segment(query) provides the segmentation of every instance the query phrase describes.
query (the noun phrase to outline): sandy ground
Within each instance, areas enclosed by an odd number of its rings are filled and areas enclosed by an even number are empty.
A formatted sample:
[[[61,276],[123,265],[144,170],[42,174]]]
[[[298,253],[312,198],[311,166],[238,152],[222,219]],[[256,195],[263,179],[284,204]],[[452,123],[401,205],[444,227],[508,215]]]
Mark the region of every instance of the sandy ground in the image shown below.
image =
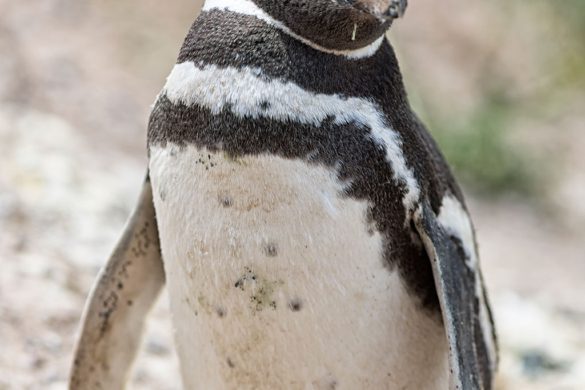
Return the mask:
[[[0,355],[0,389],[64,389],[75,335],[83,304],[95,275],[114,245],[138,193],[145,167],[145,124],[150,105],[172,64],[183,34],[195,12],[192,2],[184,1],[160,8],[155,1],[146,1],[138,14],[127,18],[115,17],[132,9],[129,3],[56,0],[21,3],[0,0],[0,115]],[[556,389],[577,390],[585,388],[585,206],[585,133],[577,101],[564,109],[561,123],[532,125],[542,142],[564,157],[546,208],[514,198],[493,200],[471,195],[470,205],[478,231],[484,272],[491,294],[501,342],[501,366],[498,387],[504,389]],[[411,8],[412,24],[426,28],[404,28],[396,33],[409,75],[416,75],[415,82],[429,82],[437,72],[444,76],[434,89],[445,92],[474,90],[467,76],[451,72],[460,58],[436,48],[441,35],[427,31],[439,24],[445,10],[421,12],[432,0],[422,0]],[[153,314],[132,382],[133,389],[180,389],[166,299],[164,294]],[[476,26],[480,5],[473,5],[457,26]],[[434,67],[421,68],[425,53],[433,58]],[[144,24],[152,27],[149,32],[137,33]],[[414,42],[414,50],[407,50],[404,45]],[[129,48],[139,46],[138,55]],[[552,133],[560,125],[565,131]],[[431,42],[421,42],[432,34]]]

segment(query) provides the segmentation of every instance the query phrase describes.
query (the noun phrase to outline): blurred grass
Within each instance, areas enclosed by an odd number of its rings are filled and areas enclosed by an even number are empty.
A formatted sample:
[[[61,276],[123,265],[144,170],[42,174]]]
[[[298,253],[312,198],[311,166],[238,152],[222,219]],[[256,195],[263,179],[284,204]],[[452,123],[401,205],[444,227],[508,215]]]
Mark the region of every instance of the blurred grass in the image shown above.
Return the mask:
[[[539,72],[529,85],[514,86],[508,74],[491,61],[486,61],[482,70],[484,76],[477,84],[482,99],[471,108],[460,112],[449,107],[446,101],[423,102],[414,94],[414,104],[421,113],[458,177],[477,195],[485,198],[518,195],[527,200],[541,200],[546,197],[547,184],[554,180],[555,164],[563,164],[558,158],[551,160],[538,155],[543,151],[532,150],[528,145],[510,141],[518,127],[517,122],[523,118],[553,121],[558,121],[568,105],[585,97],[585,0],[567,0],[560,2],[541,0],[519,4],[511,4],[501,0],[501,6],[507,8],[507,12],[529,12],[531,22],[538,33],[537,47],[528,48],[539,63]]]
[[[483,87],[481,101],[468,110],[454,114],[443,105],[425,104],[415,97],[414,104],[423,117],[449,163],[463,183],[478,196],[489,199],[505,196],[520,196],[533,200],[541,200],[550,167],[545,166],[541,158],[537,157],[535,151],[528,149],[525,145],[512,142],[511,134],[515,131],[517,119],[525,109],[523,102],[511,96],[503,85],[496,87],[497,83],[491,83]]]
[[[558,63],[559,67],[558,80],[561,87],[566,88],[574,89],[582,93],[585,86],[585,1],[581,0],[566,0],[562,2],[553,4],[549,1],[540,0],[547,5],[550,12],[554,16],[552,19],[553,23],[552,27],[560,32],[560,40],[556,50],[552,54],[558,57]]]
[[[512,146],[507,139],[507,132],[513,129],[511,123],[514,117],[516,109],[515,105],[503,95],[498,93],[487,94],[484,102],[457,124],[448,123],[442,119],[431,120],[431,128],[435,129],[434,134],[448,160],[461,179],[470,185],[475,192],[482,196],[489,197],[512,193],[536,197],[539,192],[538,161],[528,155],[527,151],[519,147]]]

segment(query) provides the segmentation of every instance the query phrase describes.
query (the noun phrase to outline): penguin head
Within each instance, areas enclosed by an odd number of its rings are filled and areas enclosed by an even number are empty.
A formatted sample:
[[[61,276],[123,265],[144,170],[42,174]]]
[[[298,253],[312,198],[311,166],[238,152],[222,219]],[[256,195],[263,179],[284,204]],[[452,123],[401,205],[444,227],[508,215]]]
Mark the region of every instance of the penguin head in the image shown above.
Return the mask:
[[[402,15],[407,5],[407,0],[253,0],[257,5],[296,34],[313,42],[318,45],[328,49],[339,50],[354,50],[367,46],[382,36],[390,26],[394,20]]]

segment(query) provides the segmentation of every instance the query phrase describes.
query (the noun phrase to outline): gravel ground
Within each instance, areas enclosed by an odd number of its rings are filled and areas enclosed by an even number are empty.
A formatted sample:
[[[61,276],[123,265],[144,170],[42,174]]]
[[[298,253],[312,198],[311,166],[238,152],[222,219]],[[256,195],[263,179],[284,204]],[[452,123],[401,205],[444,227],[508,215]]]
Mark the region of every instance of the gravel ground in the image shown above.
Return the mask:
[[[146,164],[144,149],[145,125],[148,109],[170,66],[183,34],[192,17],[183,11],[194,7],[187,0],[163,7],[146,0],[137,17],[113,19],[111,8],[122,14],[129,3],[90,1],[82,4],[68,0],[33,0],[19,3],[0,0],[0,115],[0,301],[0,389],[64,389],[75,335],[83,303],[96,274],[114,245],[138,193]],[[577,390],[585,388],[585,211],[582,200],[585,195],[585,139],[578,99],[563,118],[565,131],[552,137],[554,126],[540,125],[541,142],[562,149],[566,162],[551,193],[552,202],[545,210],[517,199],[491,201],[471,196],[471,208],[478,230],[485,277],[491,293],[501,344],[500,389],[556,389]],[[133,389],[180,389],[165,295],[154,310],[132,381]],[[422,73],[418,60],[425,50],[419,46],[403,55],[414,63],[409,73],[418,72],[432,78],[432,71]],[[442,14],[421,16],[415,11],[431,0],[422,0],[410,10],[426,27],[438,22]],[[166,34],[135,32],[145,23]],[[414,28],[397,34],[409,42],[417,35]],[[436,53],[440,72],[445,72],[447,60]],[[140,45],[141,55],[128,53],[127,45]],[[461,91],[471,88],[462,81]],[[431,41],[427,51],[437,50]]]

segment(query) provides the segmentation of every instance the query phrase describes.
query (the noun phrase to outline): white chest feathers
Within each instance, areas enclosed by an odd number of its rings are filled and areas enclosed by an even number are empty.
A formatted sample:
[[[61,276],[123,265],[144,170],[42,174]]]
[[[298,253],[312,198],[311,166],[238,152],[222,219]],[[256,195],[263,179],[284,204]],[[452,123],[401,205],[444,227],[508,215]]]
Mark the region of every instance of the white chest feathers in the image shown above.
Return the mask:
[[[343,197],[344,183],[339,182],[333,170],[298,160],[290,160],[268,155],[233,159],[221,152],[168,145],[164,147],[152,147],[150,166],[158,224],[184,385],[188,389],[434,389],[448,388],[447,348],[440,322],[421,311],[405,289],[399,275],[386,267],[382,258],[382,237],[367,225],[367,203]]]

